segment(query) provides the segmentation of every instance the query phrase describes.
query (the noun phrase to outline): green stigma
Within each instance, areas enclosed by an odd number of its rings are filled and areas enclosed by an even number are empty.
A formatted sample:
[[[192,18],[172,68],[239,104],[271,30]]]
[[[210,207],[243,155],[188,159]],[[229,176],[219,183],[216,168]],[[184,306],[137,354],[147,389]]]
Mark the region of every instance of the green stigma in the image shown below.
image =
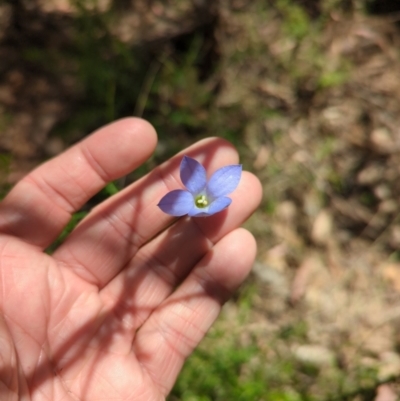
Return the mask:
[[[196,197],[195,201],[195,205],[199,208],[204,208],[208,206],[208,201],[205,195],[200,195]]]

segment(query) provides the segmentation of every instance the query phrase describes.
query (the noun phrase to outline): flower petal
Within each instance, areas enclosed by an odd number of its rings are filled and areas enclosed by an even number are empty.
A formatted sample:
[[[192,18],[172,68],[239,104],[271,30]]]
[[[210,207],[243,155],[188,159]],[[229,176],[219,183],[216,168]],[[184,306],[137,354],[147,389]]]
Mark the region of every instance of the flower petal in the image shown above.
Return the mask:
[[[181,163],[180,168],[180,176],[182,182],[185,186],[192,194],[196,194],[205,188],[207,180],[206,171],[204,167],[197,161],[187,156],[184,156]]]
[[[227,197],[220,197],[211,203],[208,209],[208,214],[211,215],[212,215],[221,211],[228,207],[231,204],[232,200],[231,198]]]
[[[239,183],[241,176],[242,169],[242,165],[230,165],[221,168],[216,171],[211,177],[206,187],[206,191],[209,197],[213,199],[216,199],[222,196],[226,196],[235,190]]]
[[[199,216],[206,216],[209,214],[206,211],[208,210],[208,206],[207,208],[199,208],[195,206],[188,212],[188,214],[190,217]]]
[[[228,207],[231,203],[232,201],[230,198],[226,197],[220,197],[213,201],[208,207],[204,208],[199,208],[195,206],[194,206],[192,210],[189,211],[188,215],[192,217],[201,217],[210,216],[223,210]]]
[[[175,216],[182,216],[187,214],[193,208],[194,204],[194,200],[192,194],[185,190],[174,190],[166,194],[160,201],[158,205],[162,211],[170,215]]]

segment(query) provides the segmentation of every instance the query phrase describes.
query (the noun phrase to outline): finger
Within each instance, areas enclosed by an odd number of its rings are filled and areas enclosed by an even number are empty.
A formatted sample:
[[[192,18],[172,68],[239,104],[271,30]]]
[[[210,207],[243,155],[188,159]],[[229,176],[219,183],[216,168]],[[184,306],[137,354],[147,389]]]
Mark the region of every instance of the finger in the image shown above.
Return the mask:
[[[43,164],[29,174],[17,184],[0,204],[0,232],[14,235],[34,245],[44,248],[50,244],[59,234],[68,222],[72,213],[80,208],[108,182],[127,174],[144,162],[150,156],[156,145],[156,134],[151,125],[143,120],[134,118],[127,118],[106,126],[57,157]]]
[[[181,219],[139,250],[129,265],[105,287],[100,293],[105,308],[112,312],[113,319],[117,318],[118,324],[122,324],[127,337],[125,347],[130,347],[134,335],[136,331],[156,308],[169,296],[207,252],[209,252],[218,241],[245,221],[258,205],[261,198],[261,187],[257,177],[245,171],[237,189],[232,195],[232,203],[228,210],[209,218],[189,218]]]
[[[165,395],[169,393],[185,360],[199,343],[219,314],[222,305],[242,282],[247,275],[255,258],[256,246],[254,238],[245,229],[237,229],[225,237],[211,250],[207,253],[180,287],[155,310],[151,316],[137,333],[133,346],[133,350],[142,366],[149,374]]]
[[[176,219],[163,213],[157,206],[161,198],[170,190],[182,187],[179,176],[179,167],[182,157],[182,152],[118,194],[93,210],[91,214],[78,226],[62,246],[52,255],[62,263],[71,267],[75,273],[92,284],[102,287],[120,272],[130,260],[141,246],[167,227]],[[211,173],[223,165],[237,163],[238,157],[236,150],[227,142],[218,138],[210,138],[199,142],[183,152],[200,160]]]

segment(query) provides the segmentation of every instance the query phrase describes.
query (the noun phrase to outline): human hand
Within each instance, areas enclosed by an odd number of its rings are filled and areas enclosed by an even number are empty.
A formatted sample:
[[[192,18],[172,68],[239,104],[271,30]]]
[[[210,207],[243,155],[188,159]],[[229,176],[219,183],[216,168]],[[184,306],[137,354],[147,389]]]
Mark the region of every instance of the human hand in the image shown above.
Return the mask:
[[[232,205],[219,214],[204,218],[175,218],[163,213],[156,205],[169,190],[181,187],[179,176],[180,154],[93,209],[51,257],[43,252],[59,235],[70,219],[72,213],[78,210],[108,182],[127,174],[145,161],[156,147],[156,135],[152,127],[143,120],[129,118],[108,125],[60,155],[37,168],[18,183],[0,204],[0,400],[74,400],[155,401],[164,400],[171,389],[186,357],[193,351],[217,317],[222,305],[245,278],[255,257],[256,245],[250,233],[238,227],[258,205],[261,195],[260,184],[254,176],[244,171],[238,188],[232,195]],[[210,173],[223,165],[238,163],[237,152],[226,142],[215,138],[202,141],[185,150],[185,154],[200,160]]]

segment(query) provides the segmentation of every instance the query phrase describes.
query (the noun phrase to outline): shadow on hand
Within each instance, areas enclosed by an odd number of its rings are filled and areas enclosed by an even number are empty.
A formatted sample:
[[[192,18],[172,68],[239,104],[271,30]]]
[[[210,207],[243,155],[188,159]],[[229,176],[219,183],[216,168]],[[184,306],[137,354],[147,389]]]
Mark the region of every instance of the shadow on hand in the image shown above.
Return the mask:
[[[127,328],[126,322],[130,322],[129,330],[133,343],[136,332],[149,317],[154,310],[168,304],[168,297],[185,279],[197,264],[207,253],[211,253],[215,240],[221,236],[220,232],[229,211],[225,210],[213,216],[200,218],[181,218],[177,219],[164,215],[158,208],[156,198],[152,204],[144,205],[140,195],[147,188],[157,183],[161,177],[174,177],[179,184],[179,165],[182,158],[181,153],[165,164],[157,168],[134,184],[135,191],[130,187],[106,201],[101,213],[93,212],[84,219],[76,230],[81,231],[96,224],[108,213],[112,213],[127,204],[131,205],[131,217],[129,223],[129,237],[124,237],[124,247],[111,238],[101,243],[109,254],[118,253],[117,259],[123,262],[121,270],[117,275],[124,275],[124,281],[112,309],[95,316],[66,338],[52,353],[53,372],[49,372],[46,363],[39,363],[31,377],[26,378],[28,383],[34,381],[35,386],[64,373],[80,360],[88,347],[98,346],[98,355],[90,361],[94,373],[96,364],[122,335],[125,336]],[[217,151],[228,144],[218,139],[212,147],[209,142],[184,152],[192,158],[203,158],[202,163],[207,170]],[[143,223],[140,211],[152,207],[162,223],[162,229],[156,228],[149,238],[144,238],[134,228]],[[89,395],[92,385],[96,386],[95,375],[86,377],[85,393],[79,395],[83,400]],[[84,344],[81,339],[91,331],[94,335]],[[205,289],[213,296],[218,297],[214,289]],[[150,357],[143,353],[142,358]],[[88,248],[94,244],[87,243]],[[60,361],[68,360],[61,365]],[[100,286],[99,293],[104,290]],[[109,277],[109,282],[115,277]],[[153,287],[149,292],[149,286]]]

